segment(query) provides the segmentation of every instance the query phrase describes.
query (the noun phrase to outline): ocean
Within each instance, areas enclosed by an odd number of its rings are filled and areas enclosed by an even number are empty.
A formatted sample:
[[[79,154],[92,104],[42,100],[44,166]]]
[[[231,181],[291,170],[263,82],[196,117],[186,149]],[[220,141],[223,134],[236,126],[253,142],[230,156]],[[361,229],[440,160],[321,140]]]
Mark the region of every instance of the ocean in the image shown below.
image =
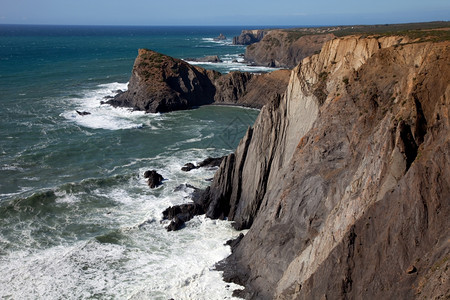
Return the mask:
[[[169,206],[189,202],[192,191],[186,184],[206,188],[214,174],[215,169],[199,169],[188,172],[180,171],[184,164],[231,153],[258,114],[258,110],[226,106],[206,106],[195,109],[162,114],[151,114],[99,104],[104,98],[126,88],[138,49],[147,48],[180,58],[195,58],[216,54],[225,62],[200,65],[225,73],[234,70],[262,72],[270,70],[262,67],[250,67],[232,60],[241,61],[245,47],[232,45],[232,38],[245,28],[235,27],[121,27],[0,25],[0,299],[231,299],[232,291],[240,286],[223,282],[220,272],[214,270],[214,264],[230,254],[230,248],[223,243],[239,234],[228,221],[212,220],[199,216],[188,222],[185,228],[176,232],[166,232],[161,212]],[[153,190],[147,186],[142,173],[154,169],[165,177],[163,185]],[[228,38],[223,41],[214,40],[221,32]],[[79,116],[75,110],[88,111],[91,115]]]

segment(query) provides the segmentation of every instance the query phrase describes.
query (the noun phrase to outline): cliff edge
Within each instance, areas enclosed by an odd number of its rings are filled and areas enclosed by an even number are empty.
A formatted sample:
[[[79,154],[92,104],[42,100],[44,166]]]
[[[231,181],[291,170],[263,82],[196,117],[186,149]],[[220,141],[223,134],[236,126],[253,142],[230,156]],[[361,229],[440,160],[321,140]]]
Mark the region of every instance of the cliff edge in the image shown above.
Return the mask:
[[[445,297],[450,294],[449,284],[450,170],[450,41],[423,42],[404,36],[374,37],[348,36],[327,41],[319,54],[306,58],[292,71],[285,95],[275,97],[263,108],[253,127],[249,129],[234,153],[224,159],[207,193],[208,204],[207,217],[232,219],[237,229],[251,228],[234,249],[233,254],[219,265],[226,279],[244,285],[246,290],[236,293],[248,299],[399,299]]]

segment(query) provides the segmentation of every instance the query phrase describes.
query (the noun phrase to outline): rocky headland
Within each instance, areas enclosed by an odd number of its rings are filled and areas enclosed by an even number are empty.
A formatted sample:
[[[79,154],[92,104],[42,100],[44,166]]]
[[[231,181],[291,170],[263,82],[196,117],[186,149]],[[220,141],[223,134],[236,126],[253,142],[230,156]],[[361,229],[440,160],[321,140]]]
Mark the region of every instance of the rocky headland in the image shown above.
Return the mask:
[[[249,299],[381,299],[444,298],[449,295],[450,163],[450,41],[425,42],[405,36],[373,37],[348,36],[327,41],[320,53],[304,59],[292,72],[287,92],[281,97],[276,97],[263,108],[253,127],[249,129],[234,153],[225,158],[206,194],[206,215],[212,218],[227,218],[233,221],[237,229],[251,229],[234,247],[233,254],[219,265],[228,280],[246,286],[236,294]]]
[[[249,229],[248,233],[229,243],[233,251],[229,257],[217,265],[226,280],[243,285],[245,289],[236,291],[234,295],[249,299],[443,299],[449,296],[450,221],[450,30],[441,28],[400,33],[328,36],[318,52],[304,58],[290,73],[285,91],[260,92],[264,86],[270,91],[281,73],[258,75],[237,72],[224,75],[192,66],[179,60],[156,67],[162,73],[186,74],[176,80],[161,75],[157,86],[173,89],[169,94],[180,97],[197,89],[202,97],[192,96],[197,104],[208,95],[208,103],[216,103],[263,106],[255,123],[247,132],[234,152],[223,159],[209,187],[203,191],[196,190],[191,203],[168,208],[162,215],[171,222],[168,229],[177,230],[195,214],[232,221],[236,229]],[[131,96],[150,89],[149,80],[133,86],[132,80],[141,80],[145,68],[139,67],[142,58],[138,57],[134,67],[126,104],[135,107]],[[144,108],[153,107],[154,98],[148,96]],[[155,53],[147,50],[140,50],[139,56]],[[179,67],[187,72],[172,71]],[[163,62],[173,58],[162,58]]]
[[[257,74],[236,71],[224,74],[192,65],[183,60],[175,58],[147,49],[140,49],[134,64],[132,74],[126,91],[118,93],[115,97],[105,102],[114,106],[129,107],[151,113],[164,112],[187,109],[209,104],[240,105],[255,108],[260,108],[271,98],[266,96],[281,95],[287,87],[290,72],[286,70],[278,70],[271,73]]]

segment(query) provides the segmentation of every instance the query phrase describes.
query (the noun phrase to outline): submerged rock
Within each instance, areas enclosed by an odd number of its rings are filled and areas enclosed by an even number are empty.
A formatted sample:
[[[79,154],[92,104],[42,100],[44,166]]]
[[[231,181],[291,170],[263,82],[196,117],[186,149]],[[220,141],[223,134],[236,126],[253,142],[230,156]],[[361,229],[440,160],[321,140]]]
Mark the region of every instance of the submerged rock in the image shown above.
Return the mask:
[[[144,178],[147,178],[147,182],[150,188],[155,188],[162,184],[163,179],[164,180],[163,176],[158,173],[157,172],[156,170],[152,170],[150,171],[146,171],[144,174]]]

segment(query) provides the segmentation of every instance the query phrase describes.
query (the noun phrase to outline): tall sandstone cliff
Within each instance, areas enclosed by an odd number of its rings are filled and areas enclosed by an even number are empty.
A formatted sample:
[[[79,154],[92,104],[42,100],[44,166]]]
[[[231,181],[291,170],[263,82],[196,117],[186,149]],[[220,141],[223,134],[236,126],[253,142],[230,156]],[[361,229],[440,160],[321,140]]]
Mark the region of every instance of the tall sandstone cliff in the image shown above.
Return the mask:
[[[249,129],[234,153],[224,159],[208,191],[209,207],[206,215],[215,218],[230,218],[238,229],[251,228],[222,266],[226,279],[246,285],[240,295],[252,299],[400,299],[446,297],[450,294],[449,276],[450,178],[450,42],[415,43],[404,37],[361,38],[355,35],[327,41],[319,54],[304,59],[292,72],[286,93],[264,106],[253,127]]]

